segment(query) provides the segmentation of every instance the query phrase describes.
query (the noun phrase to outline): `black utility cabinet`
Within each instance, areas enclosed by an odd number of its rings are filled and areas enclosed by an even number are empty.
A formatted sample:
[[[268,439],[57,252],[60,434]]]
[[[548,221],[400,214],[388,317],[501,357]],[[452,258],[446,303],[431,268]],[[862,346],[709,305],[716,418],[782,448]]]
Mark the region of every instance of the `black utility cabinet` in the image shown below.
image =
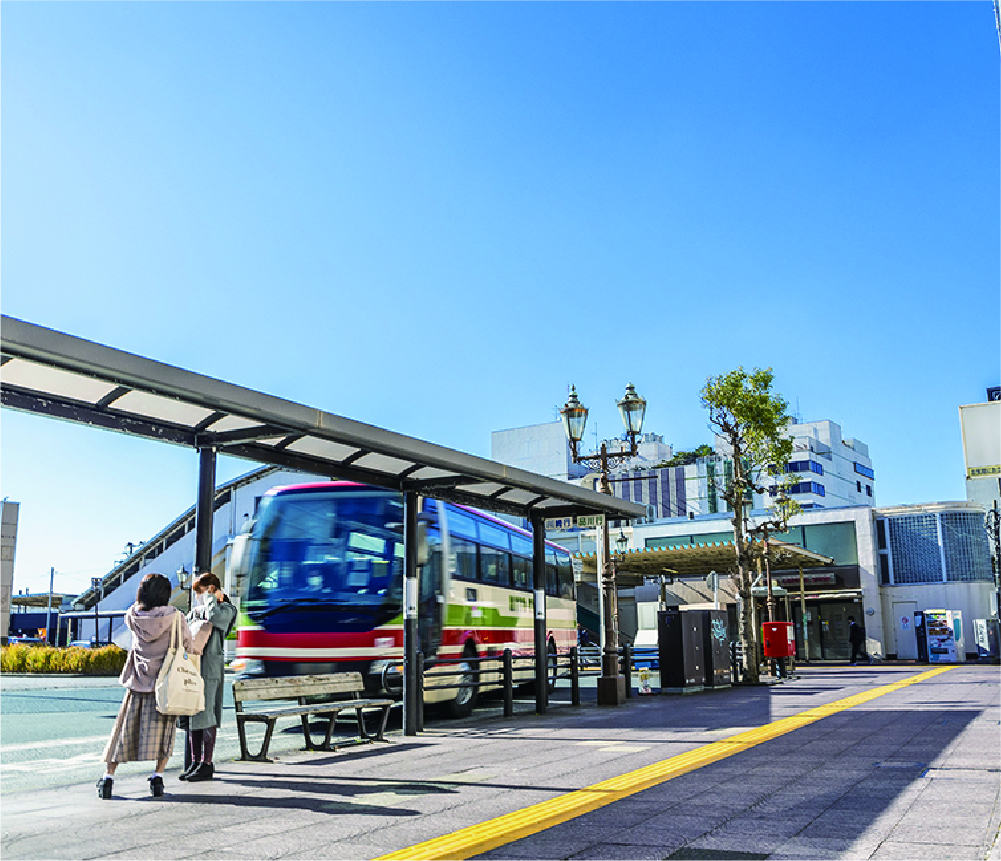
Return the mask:
[[[728,618],[726,610],[706,610],[690,611],[693,615],[697,614],[702,617],[703,639],[703,650],[705,669],[705,687],[723,687],[733,684],[730,648],[731,642],[728,629]]]
[[[924,614],[922,611],[914,612],[913,622],[918,654],[918,663],[929,663],[927,631]]]
[[[658,613],[659,663],[662,689],[698,689],[705,685],[705,673],[703,621],[698,612],[683,612],[677,607],[670,607]]]

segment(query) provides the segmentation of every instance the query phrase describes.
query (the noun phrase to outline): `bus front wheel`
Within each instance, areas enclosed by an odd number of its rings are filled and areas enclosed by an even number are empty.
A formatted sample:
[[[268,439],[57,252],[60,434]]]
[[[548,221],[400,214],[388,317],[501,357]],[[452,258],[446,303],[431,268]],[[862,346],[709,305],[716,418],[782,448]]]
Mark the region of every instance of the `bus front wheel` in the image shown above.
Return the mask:
[[[472,644],[467,644],[461,660],[456,669],[459,675],[455,676],[457,687],[455,697],[450,704],[449,711],[452,717],[458,718],[470,716],[478,697],[478,674],[475,668],[476,651]]]

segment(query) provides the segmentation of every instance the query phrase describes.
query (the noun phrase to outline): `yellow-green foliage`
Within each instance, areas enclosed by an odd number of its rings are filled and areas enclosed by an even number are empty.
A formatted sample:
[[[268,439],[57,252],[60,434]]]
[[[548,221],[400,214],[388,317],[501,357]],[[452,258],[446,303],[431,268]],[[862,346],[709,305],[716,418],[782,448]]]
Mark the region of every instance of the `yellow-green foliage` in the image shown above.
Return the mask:
[[[74,647],[62,648],[43,646],[12,645],[3,648],[0,657],[0,672],[53,673],[81,674],[92,675],[118,675],[121,671],[128,653],[113,644],[96,649]]]

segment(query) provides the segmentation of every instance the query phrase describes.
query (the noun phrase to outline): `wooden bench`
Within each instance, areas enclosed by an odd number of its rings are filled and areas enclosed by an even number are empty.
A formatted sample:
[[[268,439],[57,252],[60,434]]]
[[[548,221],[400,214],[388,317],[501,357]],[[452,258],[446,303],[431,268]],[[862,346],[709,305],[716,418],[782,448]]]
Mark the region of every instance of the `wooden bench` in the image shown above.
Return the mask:
[[[338,745],[330,746],[337,714],[346,711],[353,711],[357,721],[358,735],[365,742],[382,741],[390,710],[396,703],[389,699],[363,699],[364,685],[361,673],[345,672],[332,674],[237,680],[233,685],[237,724],[241,750],[241,759],[268,762],[267,755],[276,721],[284,717],[300,717],[307,750],[336,750]],[[256,756],[248,752],[245,728],[246,722],[259,722],[267,725],[262,747]],[[310,734],[309,719],[312,714],[329,717],[329,724],[323,744],[315,745]],[[282,707],[256,708],[252,711],[244,711],[244,703],[295,699],[299,705]],[[372,733],[366,727],[365,711],[377,711],[376,721],[377,729]],[[307,697],[333,698],[328,701],[307,703]]]

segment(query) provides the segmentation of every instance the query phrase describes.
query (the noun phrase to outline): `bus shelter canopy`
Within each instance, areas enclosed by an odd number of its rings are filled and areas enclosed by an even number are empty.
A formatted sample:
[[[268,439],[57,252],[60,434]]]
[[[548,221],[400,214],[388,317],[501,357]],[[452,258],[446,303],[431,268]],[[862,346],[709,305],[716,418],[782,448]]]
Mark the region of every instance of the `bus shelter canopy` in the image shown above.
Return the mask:
[[[632,520],[645,516],[644,506],[309,407],[3,315],[0,327],[0,393],[4,407],[198,449],[210,448],[230,456],[398,490],[523,517],[540,516],[546,518],[601,514],[610,519]]]
[[[656,580],[663,576],[689,578],[704,578],[714,570],[723,576],[735,566],[735,550],[733,541],[721,541],[682,546],[642,549],[613,554],[617,565],[617,582],[619,586],[630,587],[641,585],[648,580]],[[769,559],[773,567],[794,568],[811,568],[833,564],[833,559],[793,544],[770,539],[769,544]],[[596,582],[598,561],[595,553],[581,555],[583,582]],[[761,542],[751,542],[759,550]]]

